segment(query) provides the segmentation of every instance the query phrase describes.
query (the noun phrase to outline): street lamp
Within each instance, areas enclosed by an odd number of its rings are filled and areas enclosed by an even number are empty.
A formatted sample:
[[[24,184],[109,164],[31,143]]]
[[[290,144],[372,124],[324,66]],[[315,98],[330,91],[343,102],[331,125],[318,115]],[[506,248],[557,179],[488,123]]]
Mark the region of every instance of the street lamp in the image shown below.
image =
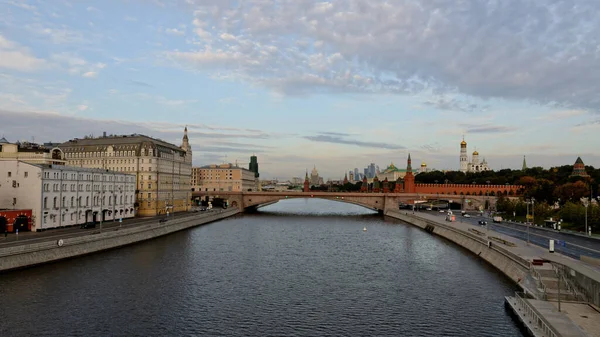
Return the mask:
[[[589,202],[588,198],[584,197],[582,197],[581,200],[582,203],[585,208],[585,231],[586,235],[591,235],[591,228],[589,229],[589,233],[588,231],[587,214],[587,209],[589,205],[590,202]]]

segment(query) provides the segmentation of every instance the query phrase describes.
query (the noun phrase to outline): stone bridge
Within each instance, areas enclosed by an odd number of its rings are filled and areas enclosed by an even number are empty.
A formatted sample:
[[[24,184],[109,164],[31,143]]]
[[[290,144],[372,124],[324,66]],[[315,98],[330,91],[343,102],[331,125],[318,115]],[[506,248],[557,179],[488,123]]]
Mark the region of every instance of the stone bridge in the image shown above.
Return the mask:
[[[495,205],[496,198],[487,196],[453,196],[433,194],[409,193],[389,193],[323,192],[299,192],[295,191],[283,192],[238,192],[198,191],[192,193],[192,199],[209,197],[216,198],[221,198],[228,201],[230,207],[236,207],[243,210],[257,207],[263,204],[274,202],[281,200],[296,198],[316,198],[348,203],[359,205],[369,209],[385,212],[387,210],[397,210],[400,203],[412,204],[437,200],[449,201],[460,204],[465,204],[465,209],[474,209],[484,205],[485,200],[489,200],[491,205]]]

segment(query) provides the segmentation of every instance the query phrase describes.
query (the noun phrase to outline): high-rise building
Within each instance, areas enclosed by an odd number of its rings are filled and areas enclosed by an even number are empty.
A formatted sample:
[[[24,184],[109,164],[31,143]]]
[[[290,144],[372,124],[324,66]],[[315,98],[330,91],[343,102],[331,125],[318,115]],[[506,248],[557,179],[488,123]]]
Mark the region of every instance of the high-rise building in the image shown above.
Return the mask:
[[[254,154],[250,157],[249,170],[255,173],[255,178],[259,178],[259,168],[257,160],[257,158]]]
[[[58,146],[68,165],[87,168],[96,168],[132,174],[136,174],[136,201],[137,213],[141,216],[152,216],[169,212],[189,211],[191,204],[191,189],[192,151],[189,141],[186,126],[181,147],[161,140],[138,134],[126,135],[106,135],[96,138],[73,139]]]

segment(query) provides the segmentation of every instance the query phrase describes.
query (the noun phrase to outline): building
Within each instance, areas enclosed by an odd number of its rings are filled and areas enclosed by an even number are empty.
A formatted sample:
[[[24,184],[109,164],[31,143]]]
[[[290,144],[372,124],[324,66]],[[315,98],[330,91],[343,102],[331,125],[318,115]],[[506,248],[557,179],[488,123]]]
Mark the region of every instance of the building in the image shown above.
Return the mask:
[[[585,165],[580,157],[579,156],[573,166],[573,171],[571,175],[569,176],[574,177],[581,177],[588,178],[590,177],[587,173],[585,169]]]
[[[464,173],[471,172],[476,172],[489,171],[490,169],[488,164],[484,158],[480,163],[479,158],[479,154],[477,150],[473,152],[471,161],[470,162],[467,153],[467,145],[463,136],[463,140],[460,144],[461,149],[460,152],[460,171]]]
[[[387,178],[388,181],[395,181],[399,179],[403,179],[406,174],[406,169],[401,169],[395,166],[392,161],[390,165],[381,172],[377,174],[377,176],[378,180],[382,182]]]
[[[30,231],[32,227],[32,213],[31,209],[24,210],[16,209],[0,209],[0,234],[9,233],[13,233],[18,230],[19,232]]]
[[[96,138],[74,139],[60,145],[60,155],[66,160],[67,165],[85,168],[95,168],[120,172],[136,175],[137,182],[136,205],[139,216],[152,216],[169,212],[189,211],[191,204],[191,188],[192,150],[188,140],[187,126],[184,130],[182,145],[178,146],[148,136],[136,134],[128,135],[106,135]]]
[[[309,183],[310,181],[310,186],[319,186],[324,184],[324,179],[321,177],[320,177],[316,168],[316,166],[315,165],[312,171],[311,170],[310,178]]]
[[[32,224],[30,229],[37,231],[54,228],[83,224],[89,222],[110,221],[136,216],[135,203],[136,175],[116,172],[100,169],[93,169],[60,165],[32,164],[16,160],[8,161],[0,161],[0,208],[25,209],[31,209]]]
[[[49,164],[60,165],[65,164],[65,160],[61,158],[59,149],[53,146],[55,144],[48,143],[44,145],[40,145],[35,143],[24,142],[10,143],[4,138],[0,138],[0,160],[18,160],[30,163],[39,164]]]
[[[194,167],[192,172],[193,180],[197,183],[192,187],[193,191],[221,191],[234,192],[257,191],[257,183],[256,172],[247,169],[230,163],[218,165],[208,165],[200,167]]]
[[[522,171],[523,171],[527,170],[527,166],[526,159],[525,155],[523,156]]]
[[[428,172],[427,166],[428,165],[424,162],[421,163],[420,172],[418,173],[424,173]]]

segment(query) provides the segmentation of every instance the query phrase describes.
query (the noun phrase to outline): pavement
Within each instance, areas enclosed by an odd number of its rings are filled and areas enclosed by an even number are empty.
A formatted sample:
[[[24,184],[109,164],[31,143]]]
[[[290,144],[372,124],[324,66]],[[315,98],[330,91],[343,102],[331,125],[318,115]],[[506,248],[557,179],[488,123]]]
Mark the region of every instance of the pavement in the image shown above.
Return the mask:
[[[170,219],[178,219],[185,218],[202,214],[213,214],[224,210],[217,208],[201,212],[180,212],[168,217],[162,215],[151,217],[124,219],[122,223],[115,221],[103,222],[101,230],[98,222],[96,228],[82,229],[78,226],[51,229],[40,232],[20,232],[18,235],[14,233],[9,233],[7,237],[0,235],[0,248],[15,246],[60,238],[68,238],[92,234],[107,230],[113,230],[120,227],[125,228],[129,228],[159,221],[164,218]]]

